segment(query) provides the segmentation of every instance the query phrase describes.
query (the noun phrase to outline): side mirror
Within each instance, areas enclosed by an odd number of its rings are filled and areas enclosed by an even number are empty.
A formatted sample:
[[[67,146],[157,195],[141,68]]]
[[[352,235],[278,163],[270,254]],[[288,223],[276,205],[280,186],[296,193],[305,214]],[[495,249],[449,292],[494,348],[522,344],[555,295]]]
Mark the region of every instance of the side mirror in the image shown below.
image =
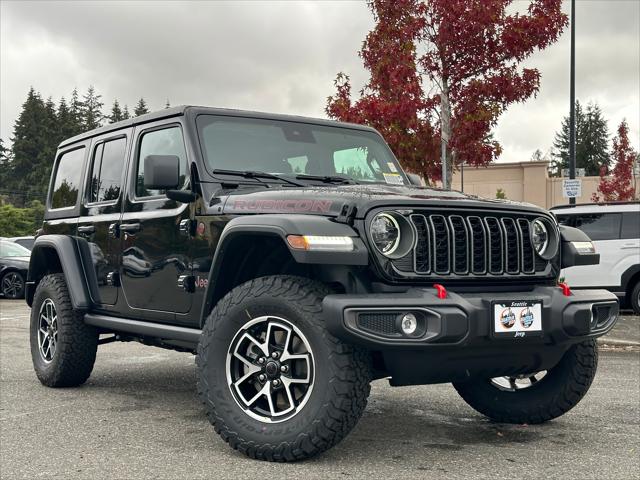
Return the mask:
[[[590,239],[585,233],[578,229],[560,225],[561,247],[561,268],[565,268],[573,266],[592,265],[599,265],[600,255],[596,253],[593,244]]]
[[[418,186],[422,187],[426,185],[423,179],[420,175],[412,173],[406,173],[407,176],[411,184],[411,185]]]
[[[175,189],[179,187],[179,167],[180,161],[178,156],[172,155],[150,155],[144,158],[144,186],[148,189],[160,189],[164,190]]]

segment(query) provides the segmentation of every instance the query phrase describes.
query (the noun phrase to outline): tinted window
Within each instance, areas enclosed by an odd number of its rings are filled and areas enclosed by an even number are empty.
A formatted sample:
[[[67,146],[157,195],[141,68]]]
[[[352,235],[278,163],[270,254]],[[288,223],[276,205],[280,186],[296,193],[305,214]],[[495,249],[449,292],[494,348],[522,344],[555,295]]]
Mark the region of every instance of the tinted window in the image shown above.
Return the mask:
[[[31,250],[34,244],[35,240],[36,239],[19,239],[14,241],[16,243],[30,250]]]
[[[621,237],[625,239],[640,239],[640,212],[626,212],[622,214],[622,233]]]
[[[126,141],[125,137],[113,140],[102,143],[97,146],[94,153],[90,186],[89,201],[94,202],[117,200],[119,196],[121,187],[121,179],[125,157]]]
[[[557,220],[560,225],[569,226],[574,226],[575,222],[574,221],[573,216],[567,215],[556,215]]]
[[[575,220],[575,226],[587,234],[592,241],[603,240],[612,240],[620,238],[621,213],[608,213],[606,214],[584,214],[576,215]]]
[[[150,155],[174,155],[179,157],[180,161],[179,173],[180,175],[180,184],[184,186],[187,175],[188,167],[184,143],[180,127],[173,127],[164,129],[152,131],[143,135],[140,142],[137,170],[136,197],[155,196],[163,194],[164,190],[148,189],[144,188],[144,159]]]
[[[84,148],[80,148],[66,153],[60,157],[56,170],[51,199],[51,209],[61,208],[75,206],[78,195],[78,192],[81,176],[82,165],[84,157]]]
[[[346,128],[274,120],[222,117],[202,115],[197,118],[200,139],[205,157],[210,169],[253,170],[282,174],[341,175],[349,176],[358,181],[402,184],[406,181],[399,165],[379,135],[372,132]]]

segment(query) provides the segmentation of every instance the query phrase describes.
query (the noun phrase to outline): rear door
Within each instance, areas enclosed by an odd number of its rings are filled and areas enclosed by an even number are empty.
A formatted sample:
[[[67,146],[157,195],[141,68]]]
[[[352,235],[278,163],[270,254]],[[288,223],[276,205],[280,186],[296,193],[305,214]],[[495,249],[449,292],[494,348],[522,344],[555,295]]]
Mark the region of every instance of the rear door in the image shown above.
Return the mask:
[[[123,294],[134,316],[163,322],[182,322],[191,308],[192,295],[177,283],[180,279],[192,274],[190,251],[191,245],[189,236],[180,230],[181,221],[190,219],[191,214],[190,205],[167,199],[163,191],[146,189],[144,185],[144,158],[150,155],[175,155],[179,157],[181,182],[184,187],[188,184],[189,164],[186,153],[182,125],[174,120],[168,124],[165,120],[136,127],[127,184],[127,195],[119,228],[122,245],[121,277]]]
[[[131,140],[132,128],[94,138],[92,143],[81,211],[78,226],[78,243],[89,268],[85,267],[87,276],[96,276],[88,283],[95,286],[91,291],[92,300],[100,306],[109,306],[117,304],[119,285],[120,240],[117,236],[117,228],[120,218],[123,202],[123,184],[125,177],[125,168],[127,155]]]

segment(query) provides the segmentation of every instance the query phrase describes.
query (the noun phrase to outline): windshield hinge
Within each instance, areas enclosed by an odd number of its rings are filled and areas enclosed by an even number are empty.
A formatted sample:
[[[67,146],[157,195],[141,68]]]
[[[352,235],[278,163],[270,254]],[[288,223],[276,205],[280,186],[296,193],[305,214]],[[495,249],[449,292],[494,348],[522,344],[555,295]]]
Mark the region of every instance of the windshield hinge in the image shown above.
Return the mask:
[[[355,205],[347,203],[343,204],[343,205],[339,214],[336,218],[335,221],[339,223],[345,223],[343,224],[353,225],[355,217],[356,217],[357,209]]]

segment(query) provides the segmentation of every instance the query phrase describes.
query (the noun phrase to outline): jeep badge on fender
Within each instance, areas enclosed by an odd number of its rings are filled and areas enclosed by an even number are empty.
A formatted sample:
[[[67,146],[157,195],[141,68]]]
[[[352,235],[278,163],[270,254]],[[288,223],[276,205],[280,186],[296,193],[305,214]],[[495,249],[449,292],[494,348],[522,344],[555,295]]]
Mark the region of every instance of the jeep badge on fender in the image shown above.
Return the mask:
[[[415,185],[415,176],[407,176],[381,136],[373,128],[323,120],[182,105],[111,124],[63,141],[56,153],[42,230],[33,247],[25,290],[31,310],[30,341],[34,369],[40,381],[51,388],[84,384],[91,373],[99,344],[119,340],[196,353],[198,393],[216,432],[235,449],[262,461],[293,461],[312,457],[338,444],[356,424],[365,408],[372,380],[387,378],[393,387],[450,382],[469,405],[497,422],[541,423],[564,414],[583,398],[597,372],[596,338],[610,331],[618,315],[617,297],[604,290],[573,290],[557,281],[561,268],[599,263],[584,232],[559,225],[549,212],[531,205],[491,200]]]

